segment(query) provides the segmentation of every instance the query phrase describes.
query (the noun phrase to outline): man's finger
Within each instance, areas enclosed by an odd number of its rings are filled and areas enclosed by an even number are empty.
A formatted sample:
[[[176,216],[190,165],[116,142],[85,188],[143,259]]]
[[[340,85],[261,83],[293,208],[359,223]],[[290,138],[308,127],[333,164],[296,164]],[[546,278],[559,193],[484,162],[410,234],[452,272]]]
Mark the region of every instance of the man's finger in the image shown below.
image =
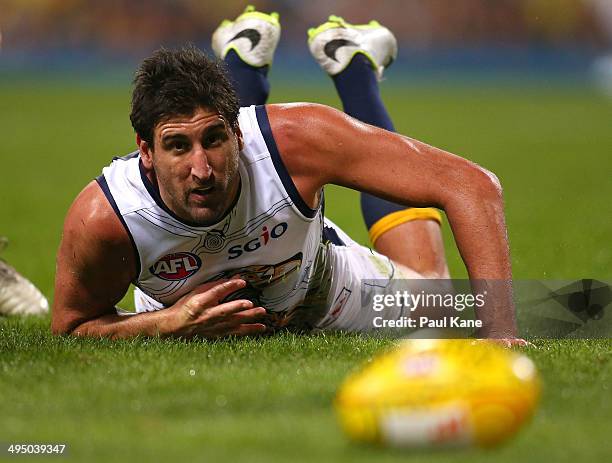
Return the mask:
[[[190,299],[183,304],[183,310],[186,311],[190,319],[196,324],[204,323],[205,324],[213,323],[217,319],[222,319],[231,314],[237,312],[252,308],[253,304],[250,300],[243,299],[232,301],[220,305],[206,304],[202,304],[194,299]]]
[[[225,330],[231,329],[241,324],[258,323],[262,323],[266,313],[265,309],[259,307],[231,314],[223,318],[219,318],[214,325],[214,329]]]
[[[224,323],[232,324],[236,325],[246,323],[262,322],[263,319],[267,313],[265,309],[261,307],[254,307],[256,308],[249,309],[232,314],[219,322]]]
[[[239,320],[250,321],[258,319],[265,315],[266,311],[261,307],[254,308],[252,302],[247,300],[238,300],[236,301],[231,301],[220,305],[206,311],[202,316],[202,321],[207,322],[205,324],[226,322],[232,320]]]
[[[225,283],[230,280],[228,279],[223,278],[225,279],[221,279],[207,282],[201,284],[197,286],[192,290],[191,294],[200,294],[209,290],[221,284]]]
[[[200,291],[200,287],[196,288],[195,293],[192,297],[192,300],[195,305],[204,306],[213,304],[215,305],[232,293],[246,286],[246,282],[241,279],[231,279],[233,280],[228,280],[218,283],[207,289]]]

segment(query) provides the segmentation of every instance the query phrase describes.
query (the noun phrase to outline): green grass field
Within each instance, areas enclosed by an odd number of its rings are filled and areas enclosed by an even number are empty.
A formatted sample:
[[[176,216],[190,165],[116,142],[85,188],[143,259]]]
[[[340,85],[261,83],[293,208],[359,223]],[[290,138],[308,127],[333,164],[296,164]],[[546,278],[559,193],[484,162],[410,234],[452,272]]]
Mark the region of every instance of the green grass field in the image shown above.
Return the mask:
[[[336,387],[347,373],[389,344],[391,340],[351,335],[301,336],[285,335],[270,339],[209,342],[188,342],[139,339],[119,342],[50,337],[47,318],[29,319],[0,318],[0,443],[32,441],[68,443],[70,455],[80,460],[191,459],[206,461],[405,461],[458,462],[605,461],[611,457],[609,442],[612,418],[610,340],[539,341],[529,352],[542,373],[544,388],[541,406],[532,422],[505,447],[492,451],[408,453],[351,445],[341,435],[330,406]],[[612,181],[612,102],[587,88],[555,85],[524,88],[485,86],[448,87],[420,84],[398,87],[399,77],[390,75],[384,94],[399,131],[470,158],[496,172],[504,184],[515,277],[546,279],[594,278],[612,281]],[[125,154],[135,147],[129,120],[129,87],[22,83],[0,81],[0,235],[8,236],[11,244],[2,256],[37,284],[50,299],[53,294],[54,260],[64,215],[74,196],[115,155]],[[330,188],[327,194],[327,214],[363,243],[367,242],[354,192]],[[338,105],[330,87],[278,88],[273,93],[273,101],[313,100]],[[466,275],[446,228],[447,249],[452,275],[462,277]]]

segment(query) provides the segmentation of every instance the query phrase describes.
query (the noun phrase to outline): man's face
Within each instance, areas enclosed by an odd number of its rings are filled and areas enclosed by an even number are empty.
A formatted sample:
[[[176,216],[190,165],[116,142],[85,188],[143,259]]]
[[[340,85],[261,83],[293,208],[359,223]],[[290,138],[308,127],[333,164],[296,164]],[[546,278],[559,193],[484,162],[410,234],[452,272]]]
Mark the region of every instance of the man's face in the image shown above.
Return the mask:
[[[181,219],[204,226],[213,224],[219,220],[233,204],[239,189],[238,158],[242,145],[240,132],[232,129],[224,118],[215,111],[199,107],[191,116],[174,116],[158,123],[154,129],[154,147],[139,139],[139,144],[142,161],[145,168],[156,179],[162,200]]]

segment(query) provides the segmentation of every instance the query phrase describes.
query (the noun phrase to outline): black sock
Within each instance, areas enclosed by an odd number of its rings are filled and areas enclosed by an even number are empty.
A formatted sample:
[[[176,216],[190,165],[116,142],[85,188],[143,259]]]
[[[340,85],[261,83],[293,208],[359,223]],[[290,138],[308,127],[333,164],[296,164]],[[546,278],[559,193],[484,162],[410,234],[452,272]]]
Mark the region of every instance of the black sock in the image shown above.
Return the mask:
[[[269,95],[270,87],[267,77],[269,66],[258,67],[254,67],[244,62],[234,50],[230,50],[227,54],[224,60],[228,68],[230,76],[239,97],[241,107],[265,104]]]

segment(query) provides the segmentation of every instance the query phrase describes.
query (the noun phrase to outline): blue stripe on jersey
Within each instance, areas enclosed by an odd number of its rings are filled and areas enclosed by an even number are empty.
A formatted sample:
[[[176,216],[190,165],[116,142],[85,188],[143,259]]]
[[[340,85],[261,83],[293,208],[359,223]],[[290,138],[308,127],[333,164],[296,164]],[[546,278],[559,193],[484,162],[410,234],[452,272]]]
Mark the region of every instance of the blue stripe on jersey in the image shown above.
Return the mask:
[[[112,158],[113,161],[118,160],[128,161],[129,160],[135,158],[139,156],[140,152],[138,150],[123,156],[116,156]]]
[[[335,245],[340,246],[347,246],[344,242],[339,236],[337,232],[334,228],[327,225],[324,225],[322,232],[322,236],[324,241],[328,241]]]
[[[137,270],[136,277],[133,283],[136,284],[140,275],[141,271],[141,263],[139,253],[133,236],[122,215],[108,186],[106,179],[103,174],[95,178],[117,216],[126,230],[132,244],[136,261],[136,266]]]
[[[289,196],[298,209],[305,217],[314,218],[318,210],[310,208],[305,202],[299,193],[295,185],[282,160],[272,133],[266,109],[264,105],[255,106],[256,115],[259,126],[272,160],[274,166],[280,178],[283,185]]]
[[[179,217],[172,211],[166,205],[163,201],[161,197],[158,189],[148,178],[141,160],[140,159],[138,165],[141,179],[146,189],[149,194],[153,199],[158,206],[176,220],[189,226],[197,226],[197,224],[188,223]]]

